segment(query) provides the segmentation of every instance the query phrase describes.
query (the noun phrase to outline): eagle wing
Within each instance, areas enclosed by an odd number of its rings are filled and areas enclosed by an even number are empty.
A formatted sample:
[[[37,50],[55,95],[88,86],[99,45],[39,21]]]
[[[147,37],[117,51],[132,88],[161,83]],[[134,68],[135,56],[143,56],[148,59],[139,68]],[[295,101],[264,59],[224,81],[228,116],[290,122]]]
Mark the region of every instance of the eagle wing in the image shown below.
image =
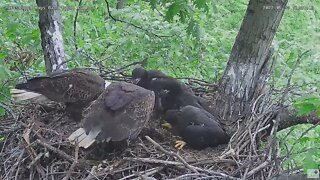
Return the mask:
[[[91,72],[85,70],[77,69],[69,70],[59,71],[52,73],[48,76],[38,77],[33,78],[29,80],[25,83],[17,84],[16,88],[38,93],[45,96],[51,100],[59,102],[67,102],[71,103],[78,102],[89,102],[97,98],[101,94],[104,89],[104,85],[105,81],[99,76]]]
[[[155,96],[153,92],[132,84],[123,82],[120,82],[112,84],[85,110],[83,128],[88,136],[93,131],[99,130],[95,137],[90,138],[94,141],[118,141],[134,139],[137,136],[148,121],[151,115],[153,109]]]

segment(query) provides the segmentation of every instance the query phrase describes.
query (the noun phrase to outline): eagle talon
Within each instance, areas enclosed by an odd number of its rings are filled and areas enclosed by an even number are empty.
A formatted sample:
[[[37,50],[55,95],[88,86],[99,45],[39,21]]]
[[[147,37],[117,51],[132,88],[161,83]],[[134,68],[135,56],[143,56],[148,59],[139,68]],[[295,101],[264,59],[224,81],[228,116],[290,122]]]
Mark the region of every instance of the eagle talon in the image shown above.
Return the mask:
[[[174,147],[180,150],[187,144],[186,142],[181,140],[178,140],[174,143],[176,143]]]
[[[160,125],[162,126],[162,127],[167,129],[171,129],[172,127],[172,125],[170,123],[166,122]]]

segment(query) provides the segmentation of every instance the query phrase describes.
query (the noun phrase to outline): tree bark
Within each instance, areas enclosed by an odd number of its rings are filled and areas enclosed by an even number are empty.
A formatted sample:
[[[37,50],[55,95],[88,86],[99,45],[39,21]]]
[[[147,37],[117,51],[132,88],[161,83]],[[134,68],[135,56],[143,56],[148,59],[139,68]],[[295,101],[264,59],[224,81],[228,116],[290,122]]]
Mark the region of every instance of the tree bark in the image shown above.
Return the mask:
[[[250,0],[246,13],[235,42],[226,68],[224,74],[219,83],[218,97],[215,103],[217,107],[216,113],[224,119],[237,119],[251,112],[251,106],[253,102],[265,89],[265,82],[268,76],[269,64],[270,57],[272,54],[271,44],[284,12],[287,0],[276,0],[272,1],[254,0]]]
[[[280,114],[280,120],[278,130],[279,131],[295,125],[302,124],[312,124],[314,125],[320,122],[320,117],[317,116],[315,112],[310,113],[309,115],[299,116],[298,116],[296,111],[292,108],[288,107]]]
[[[62,34],[63,30],[62,19],[60,14],[59,7],[57,0],[36,0],[37,5],[39,9],[39,26],[41,33],[41,39],[42,43],[41,43],[43,51],[46,68],[47,73],[50,73],[56,70],[67,69],[67,66],[65,58],[63,38]]]

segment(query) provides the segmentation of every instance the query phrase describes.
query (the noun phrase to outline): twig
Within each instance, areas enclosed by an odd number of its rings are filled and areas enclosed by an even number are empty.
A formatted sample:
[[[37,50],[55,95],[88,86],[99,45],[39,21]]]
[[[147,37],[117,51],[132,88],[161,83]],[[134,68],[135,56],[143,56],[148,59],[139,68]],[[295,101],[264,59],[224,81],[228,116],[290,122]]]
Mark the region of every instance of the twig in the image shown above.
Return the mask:
[[[194,165],[200,165],[213,164],[220,163],[224,163],[232,165],[237,165],[237,162],[231,159],[211,159],[207,160],[199,160],[196,162],[191,164]]]
[[[13,166],[12,166],[10,171],[12,172],[9,174],[13,173],[16,168],[19,168],[20,164],[21,164],[21,160],[25,152],[25,151],[23,148],[17,160],[17,163],[16,161],[14,165],[13,163]],[[19,170],[18,172],[18,169],[17,169],[15,177],[16,179],[18,175]],[[8,178],[12,177],[11,176],[10,174]]]
[[[41,175],[43,178],[45,175],[45,173],[42,166],[37,162],[35,162],[35,167],[39,175]],[[37,155],[34,154],[34,149],[33,149],[29,147],[30,148],[24,147],[27,148],[27,152],[28,152],[33,162],[35,158],[33,158]]]
[[[288,93],[291,82],[292,77],[294,73],[294,72],[300,63],[302,59],[302,57],[306,54],[310,52],[310,50],[307,50],[305,51],[301,54],[299,55],[297,60],[289,75],[286,88],[285,89],[285,90],[281,99],[281,102],[279,103],[283,104]]]
[[[179,159],[184,165],[186,167],[191,170],[191,171],[195,173],[199,173],[195,168],[195,167],[190,165],[179,155],[171,151],[168,151],[164,149],[161,145],[156,142],[148,136],[145,136],[147,140],[157,147],[159,150],[170,156],[173,156]]]
[[[304,137],[309,131],[317,127],[320,123],[319,121],[318,123],[310,127],[302,133],[298,139],[293,143],[289,151],[288,150],[288,155],[287,153],[286,157],[289,157],[293,150],[295,145],[299,142],[300,142],[300,139]]]
[[[247,173],[247,178],[250,177],[262,169],[263,169],[271,163],[268,161],[266,161],[264,162]]]
[[[7,106],[0,102],[0,107],[1,107],[6,110],[10,115],[11,113],[11,115],[14,119],[15,120],[19,119],[18,118],[18,116],[14,113],[12,109],[11,109]]]
[[[75,156],[74,160],[75,159],[71,166],[70,167],[66,175],[62,180],[68,180],[72,174],[75,167],[77,166],[78,162],[79,152],[79,148],[78,143],[76,143],[75,148]]]
[[[146,163],[150,163],[159,164],[169,165],[184,166],[184,164],[180,162],[173,161],[163,160],[148,158],[131,158],[125,157],[122,159],[131,161],[135,162],[133,161],[138,161]]]
[[[161,167],[157,167],[155,168],[149,169],[141,172],[137,172],[140,174],[131,174],[120,179],[119,180],[133,179],[131,178],[135,176],[140,176],[138,179],[144,179],[140,177],[143,176],[141,177],[145,176],[149,176],[158,172],[163,168]],[[138,178],[134,178],[136,179]]]
[[[118,69],[110,71],[106,71],[105,74],[106,75],[107,74],[111,74],[112,73],[121,71],[131,66],[133,66],[139,64],[144,64],[147,60],[147,58],[146,58],[141,61],[134,62],[124,66]]]
[[[296,62],[289,75],[286,87],[280,100],[280,109],[275,119],[274,125],[273,126],[268,140],[268,144],[270,153],[272,153],[272,156],[275,162],[275,165],[278,166],[279,164],[277,157],[277,152],[278,150],[276,148],[276,134],[280,121],[280,114],[282,114],[284,110],[284,103],[289,91],[289,89],[291,82],[292,77],[294,73],[294,72],[300,63],[302,59],[303,56],[309,52],[310,52],[310,50],[306,50],[308,51],[303,52],[298,58]]]
[[[26,167],[30,169],[35,163],[37,163],[44,154],[45,153],[39,153],[32,161],[32,162]]]
[[[151,34],[160,39],[163,37],[172,37],[174,36],[163,35],[159,35],[149,31],[148,30],[129,22],[123,20],[117,19],[114,17],[113,16],[110,11],[110,8],[108,0],[105,0],[107,6],[108,14],[112,20],[128,24],[136,28],[144,31]]]
[[[186,77],[178,77],[175,79],[183,79],[192,81],[197,82],[201,82],[201,85],[214,86],[212,83],[201,79]]]
[[[14,127],[9,129],[6,129],[2,131],[0,131],[0,135],[6,135],[10,133],[15,132],[22,127],[20,126],[22,125],[18,125]]]
[[[200,178],[209,179],[209,176],[206,174],[200,174],[196,173],[198,174],[186,174],[176,177],[172,179],[168,179],[171,180],[177,180],[192,179],[198,179]],[[215,179],[217,178],[212,178]]]
[[[139,178],[135,178],[131,180],[142,180],[140,179],[145,180],[151,180],[156,178],[152,178],[148,177],[162,170],[164,168],[162,167],[157,167],[155,168],[149,169],[148,171],[142,172],[145,174],[141,174],[139,171]]]
[[[94,174],[96,174],[97,166],[93,166],[91,170],[86,178],[83,179],[86,180],[90,180],[94,178],[95,179],[100,179]]]
[[[41,140],[38,139],[36,142],[38,144],[49,149],[50,150],[63,158],[64,158],[70,162],[74,162],[74,159],[70,156],[64,152],[46,143],[41,141]]]
[[[77,38],[76,34],[77,26],[77,21],[79,12],[82,2],[82,0],[80,0],[78,4],[78,8],[77,8],[73,24],[73,36],[74,44],[76,51],[78,50],[78,46],[76,36]]]

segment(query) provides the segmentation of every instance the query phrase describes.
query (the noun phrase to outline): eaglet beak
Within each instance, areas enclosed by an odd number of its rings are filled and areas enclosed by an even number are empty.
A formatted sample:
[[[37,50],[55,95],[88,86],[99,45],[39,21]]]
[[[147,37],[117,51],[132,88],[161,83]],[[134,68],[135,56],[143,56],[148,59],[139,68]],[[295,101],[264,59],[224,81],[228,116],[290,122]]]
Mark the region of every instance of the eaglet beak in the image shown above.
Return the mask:
[[[162,127],[167,129],[171,129],[172,127],[172,125],[170,123],[166,122],[160,125],[162,126]]]

